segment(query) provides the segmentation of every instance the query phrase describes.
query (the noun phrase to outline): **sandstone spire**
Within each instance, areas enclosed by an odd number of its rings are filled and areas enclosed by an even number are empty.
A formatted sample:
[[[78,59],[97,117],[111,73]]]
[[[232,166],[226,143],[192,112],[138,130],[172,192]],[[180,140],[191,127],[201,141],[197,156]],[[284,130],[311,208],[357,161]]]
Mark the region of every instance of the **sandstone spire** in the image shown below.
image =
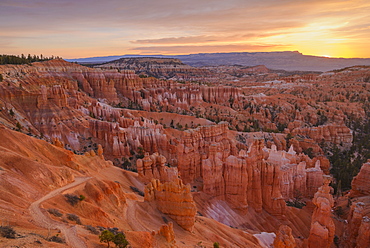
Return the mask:
[[[333,241],[335,230],[335,226],[333,221],[331,217],[331,210],[334,205],[334,201],[332,196],[330,192],[332,188],[329,185],[331,181],[331,177],[324,174],[324,185],[320,187],[318,191],[315,195],[313,201],[316,207],[312,216],[311,226],[310,233],[308,240],[308,248],[318,248],[316,247],[325,248],[330,248]]]
[[[191,231],[194,225],[195,221],[195,216],[197,211],[196,206],[190,191],[190,185],[184,185],[181,179],[176,179],[175,181],[162,183],[158,179],[153,179],[145,188],[145,195],[144,197],[145,201],[155,201],[159,210],[170,217],[186,230]]]

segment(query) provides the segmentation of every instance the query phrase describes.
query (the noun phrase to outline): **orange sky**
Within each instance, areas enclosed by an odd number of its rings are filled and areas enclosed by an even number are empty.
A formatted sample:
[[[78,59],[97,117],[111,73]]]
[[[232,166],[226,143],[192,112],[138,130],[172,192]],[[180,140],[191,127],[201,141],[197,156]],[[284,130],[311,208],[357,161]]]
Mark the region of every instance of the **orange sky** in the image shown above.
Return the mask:
[[[366,0],[341,1],[309,0],[152,0],[125,1],[121,0],[38,0],[0,0],[0,54],[43,54],[47,56],[54,55],[70,58],[131,54],[180,54],[218,52],[238,52],[299,51],[303,54],[338,57],[370,57],[370,1]]]

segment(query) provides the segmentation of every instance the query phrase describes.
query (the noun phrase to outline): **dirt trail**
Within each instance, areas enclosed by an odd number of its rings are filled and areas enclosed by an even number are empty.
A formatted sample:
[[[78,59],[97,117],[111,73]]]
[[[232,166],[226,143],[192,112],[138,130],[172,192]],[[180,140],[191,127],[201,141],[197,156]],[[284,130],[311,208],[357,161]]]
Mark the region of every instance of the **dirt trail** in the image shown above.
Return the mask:
[[[39,226],[50,229],[58,229],[64,234],[67,244],[72,247],[80,248],[87,247],[86,243],[82,239],[78,237],[76,227],[74,224],[73,226],[55,221],[51,219],[47,216],[43,214],[40,208],[40,204],[44,201],[56,196],[61,193],[65,190],[76,186],[90,179],[92,177],[80,177],[76,178],[74,182],[66,185],[53,191],[34,202],[29,206],[29,211],[36,224]]]

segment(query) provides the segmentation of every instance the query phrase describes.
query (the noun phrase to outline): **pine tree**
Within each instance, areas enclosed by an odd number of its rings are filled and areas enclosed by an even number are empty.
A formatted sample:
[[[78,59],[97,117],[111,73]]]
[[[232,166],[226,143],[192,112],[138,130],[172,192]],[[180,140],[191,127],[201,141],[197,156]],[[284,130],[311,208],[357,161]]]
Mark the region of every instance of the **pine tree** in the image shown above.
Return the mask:
[[[115,235],[110,231],[108,230],[104,230],[99,237],[101,243],[102,242],[106,243],[108,244],[108,248],[110,247],[110,242],[114,240]]]
[[[114,237],[113,239],[113,243],[117,246],[116,247],[122,248],[126,248],[128,245],[129,244],[127,240],[126,239],[125,235],[122,233],[117,233]]]

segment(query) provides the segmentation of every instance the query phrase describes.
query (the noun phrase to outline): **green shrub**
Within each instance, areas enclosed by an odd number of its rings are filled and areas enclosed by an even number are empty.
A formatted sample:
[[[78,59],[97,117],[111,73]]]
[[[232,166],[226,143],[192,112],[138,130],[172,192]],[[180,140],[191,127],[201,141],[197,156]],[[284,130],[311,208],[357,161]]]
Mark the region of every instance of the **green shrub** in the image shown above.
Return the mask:
[[[133,186],[130,186],[130,189],[136,193],[137,193],[141,196],[144,196],[144,192],[143,192],[137,188]]]
[[[97,235],[101,233],[97,230],[98,229],[90,225],[86,225],[85,228],[93,234]]]
[[[57,217],[61,217],[64,215],[57,209],[48,209],[47,211],[51,214]]]
[[[286,205],[289,206],[301,209],[305,206],[306,206],[306,203],[298,199],[295,199],[291,201],[286,201]]]
[[[18,122],[16,124],[17,131],[19,131],[23,128],[21,124]]]
[[[66,194],[64,195],[66,198],[67,202],[73,206],[74,206],[80,201],[80,197],[76,196],[78,195],[70,194]]]
[[[118,228],[107,228],[110,230],[103,230],[101,234],[99,236],[100,242],[103,242],[108,244],[108,248],[110,247],[110,242],[113,242],[116,246],[117,247],[122,248],[126,248],[129,244],[123,232],[118,232]]]
[[[126,239],[125,235],[122,233],[117,233],[114,237],[113,239],[113,243],[117,246],[116,247],[122,248],[126,248],[128,245],[129,244],[127,240]]]
[[[51,237],[50,236],[49,241],[59,243],[65,243],[65,242],[62,238],[57,235],[55,235]]]
[[[72,220],[70,221],[74,221],[78,224],[81,225],[81,221],[79,217],[80,216],[78,216],[74,214],[67,214],[67,219]]]
[[[342,207],[341,206],[337,206],[334,210],[334,212],[338,217],[342,217],[344,215],[344,211]]]
[[[110,242],[112,242],[114,238],[115,235],[113,233],[108,230],[104,230],[104,232],[103,230],[100,236],[99,235],[100,242],[107,243],[108,245],[109,248],[110,246]]]
[[[16,237],[16,233],[13,228],[14,227],[8,226],[0,226],[0,235],[3,237],[10,239],[15,239]]]

